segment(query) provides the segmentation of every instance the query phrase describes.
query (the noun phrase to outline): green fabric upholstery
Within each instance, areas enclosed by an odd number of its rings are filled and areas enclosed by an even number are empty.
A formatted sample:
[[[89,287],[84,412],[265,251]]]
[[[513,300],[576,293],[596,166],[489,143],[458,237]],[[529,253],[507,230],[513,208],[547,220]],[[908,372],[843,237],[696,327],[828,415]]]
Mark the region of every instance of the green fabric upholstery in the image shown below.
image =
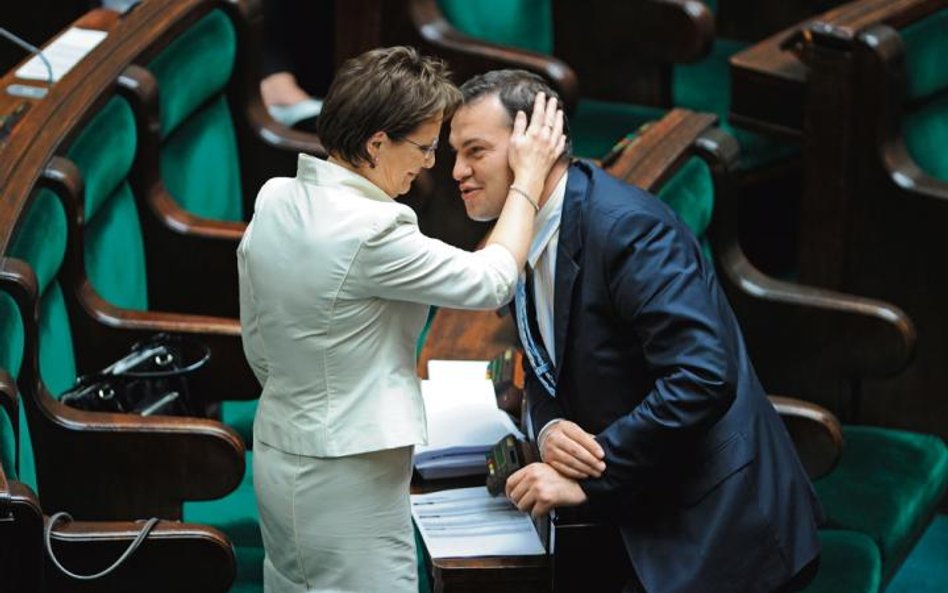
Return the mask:
[[[942,593],[948,590],[948,562],[946,562],[946,550],[948,550],[948,515],[937,515],[886,588],[886,593]]]
[[[948,52],[948,9],[944,9],[901,30],[905,51],[906,81],[906,110],[903,116],[903,135],[907,149],[919,167],[933,177],[948,182],[948,160],[944,148],[948,140],[948,69],[945,65],[943,56]]]
[[[69,149],[67,155],[78,167],[82,174],[85,190],[84,214],[87,219],[95,217],[99,209],[116,188],[127,178],[135,156],[137,145],[137,137],[133,112],[127,101],[120,97],[113,97],[84,127]]]
[[[254,546],[235,546],[236,568],[236,577],[233,585],[228,593],[263,593],[263,563],[265,555],[263,547]]]
[[[160,158],[162,178],[170,193],[183,208],[197,215],[214,219],[236,221],[243,220],[242,198],[237,143],[230,112],[224,93],[234,67],[237,39],[232,23],[221,10],[215,10],[186,31],[159,54],[149,65],[158,82],[163,143]]]
[[[172,132],[204,103],[221,92],[229,80],[234,66],[237,39],[233,26],[228,17],[220,10],[214,10],[174,40],[147,65],[158,81],[162,136],[167,136]]]
[[[664,185],[658,193],[658,197],[675,211],[696,237],[704,237],[711,220],[714,203],[714,190],[711,172],[707,164],[700,157],[691,157]]]
[[[844,450],[838,466],[828,475],[813,483],[827,513],[828,527],[858,531],[871,537],[879,548],[883,565],[883,579],[887,579],[902,561],[932,516],[948,484],[948,449],[942,440],[933,436],[885,428],[858,426],[844,426]]]
[[[468,0],[438,0],[438,4],[447,20],[457,29],[473,37],[502,45],[510,46],[545,54],[553,54],[553,22],[552,5],[550,0],[479,0],[475,3]]]
[[[168,191],[182,207],[196,215],[219,220],[242,221],[243,212],[238,150],[229,108],[224,95],[220,95],[205,107],[194,114],[163,142],[160,155],[161,174]]]
[[[905,47],[906,88],[906,100],[915,101],[927,98],[948,88],[948,70],[945,66],[944,56],[948,51],[948,9],[943,9],[902,29],[900,33]]]
[[[52,393],[60,393],[72,385],[76,379],[71,336],[62,290],[55,278],[62,264],[66,246],[66,215],[61,203],[55,194],[48,190],[40,190],[35,196],[11,240],[8,255],[23,260],[33,268],[40,292],[39,361],[41,375]],[[23,322],[14,303],[6,294],[0,302],[3,353],[0,359],[13,377],[18,376],[22,362],[24,342]],[[20,433],[20,480],[37,490],[35,467],[28,425],[21,404]]]
[[[68,157],[78,166],[85,184],[84,215],[85,227],[83,231],[86,271],[92,285],[103,298],[120,307],[139,310],[147,309],[147,287],[144,246],[136,204],[127,179],[133,162],[137,144],[134,116],[128,102],[120,97],[113,97],[83,129],[68,151]]]
[[[573,138],[573,152],[576,156],[590,158],[599,158],[608,152],[619,138],[628,133],[636,131],[642,124],[659,119],[664,115],[665,109],[647,106],[603,101],[582,98],[578,103],[575,113],[570,116],[569,123]]]
[[[863,534],[850,531],[826,529],[819,532],[822,550],[819,568],[817,574],[808,586],[799,593],[878,593],[881,582],[881,561],[878,549],[871,538]]]
[[[221,422],[234,429],[240,436],[243,440],[246,446],[250,447],[253,441],[253,424],[259,400],[253,399],[251,400],[226,400],[221,403]]]
[[[262,537],[259,526],[259,517],[253,488],[252,465],[252,452],[247,451],[245,455],[246,470],[243,479],[236,489],[223,498],[209,501],[185,501],[183,512],[183,521],[213,525],[225,533],[235,546],[251,546],[262,547]]]
[[[92,285],[105,300],[122,308],[136,310],[147,310],[147,276],[144,244],[137,207],[129,185],[126,181],[112,192],[94,217],[85,221],[84,236],[84,254],[86,273]]]

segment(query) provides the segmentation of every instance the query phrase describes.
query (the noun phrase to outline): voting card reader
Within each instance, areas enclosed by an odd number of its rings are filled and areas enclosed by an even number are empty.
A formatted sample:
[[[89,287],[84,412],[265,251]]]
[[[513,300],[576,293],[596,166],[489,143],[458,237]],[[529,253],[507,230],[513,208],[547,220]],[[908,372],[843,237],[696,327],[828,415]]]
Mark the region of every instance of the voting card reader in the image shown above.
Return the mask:
[[[508,434],[495,444],[486,455],[488,472],[486,483],[488,491],[495,496],[504,492],[508,477],[524,466],[539,460],[539,453],[534,443],[518,440],[513,434]]]

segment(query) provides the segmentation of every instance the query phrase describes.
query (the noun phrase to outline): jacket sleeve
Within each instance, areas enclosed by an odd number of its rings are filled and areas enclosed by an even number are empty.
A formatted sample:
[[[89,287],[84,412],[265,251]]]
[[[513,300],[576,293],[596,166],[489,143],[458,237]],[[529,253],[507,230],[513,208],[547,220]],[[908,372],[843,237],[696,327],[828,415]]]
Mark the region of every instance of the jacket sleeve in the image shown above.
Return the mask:
[[[361,295],[464,309],[496,309],[510,301],[513,295],[518,273],[515,260],[507,249],[499,245],[491,245],[474,252],[469,252],[421,234],[413,215],[400,214],[384,225],[362,244],[350,269],[349,288]]]
[[[253,292],[251,279],[248,273],[244,250],[246,241],[250,241],[253,225],[252,221],[246,230],[243,239],[237,251],[239,287],[239,300],[241,329],[243,350],[250,366],[261,386],[267,382],[269,366],[259,331],[258,312]]]
[[[581,484],[592,508],[618,506],[637,490],[649,487],[648,479],[670,470],[729,408],[735,397],[737,364],[717,296],[716,281],[695,240],[682,226],[653,214],[629,213],[616,219],[607,236],[604,261],[609,296],[616,315],[635,332],[648,367],[656,378],[653,387],[639,404],[604,429],[596,438],[605,451],[607,469],[601,478],[583,480]]]

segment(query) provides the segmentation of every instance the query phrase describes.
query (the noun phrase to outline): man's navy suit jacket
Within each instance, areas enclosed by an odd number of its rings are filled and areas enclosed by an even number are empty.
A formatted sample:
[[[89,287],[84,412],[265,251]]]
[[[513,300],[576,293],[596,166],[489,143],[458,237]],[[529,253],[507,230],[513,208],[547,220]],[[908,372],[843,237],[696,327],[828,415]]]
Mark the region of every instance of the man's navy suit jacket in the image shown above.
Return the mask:
[[[558,244],[554,294],[554,322],[557,398],[549,397],[527,368],[527,384],[531,419],[537,430],[553,418],[568,418],[595,435],[606,453],[604,476],[579,482],[588,497],[585,512],[619,526],[631,561],[645,590],[666,593],[718,591],[769,592],[778,588],[820,553],[816,527],[823,513],[786,430],[755,375],[736,320],[713,271],[692,234],[666,205],[646,192],[615,179],[596,167],[580,162],[570,166]]]

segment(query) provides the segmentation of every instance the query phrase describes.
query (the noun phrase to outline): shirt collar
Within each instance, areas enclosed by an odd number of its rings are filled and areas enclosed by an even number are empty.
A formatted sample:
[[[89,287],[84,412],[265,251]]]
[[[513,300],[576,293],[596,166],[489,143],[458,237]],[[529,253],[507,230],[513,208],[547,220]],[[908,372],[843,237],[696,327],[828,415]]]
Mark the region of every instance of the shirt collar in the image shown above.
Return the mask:
[[[301,153],[298,159],[297,178],[302,182],[324,187],[339,187],[348,188],[365,197],[375,200],[387,202],[394,201],[383,190],[361,175],[332,162]]]
[[[566,190],[567,180],[567,173],[564,173],[553,190],[549,198],[537,213],[534,223],[533,237],[528,254],[528,262],[531,268],[535,268],[538,260],[543,253],[550,241],[559,231],[562,212],[562,206]]]

